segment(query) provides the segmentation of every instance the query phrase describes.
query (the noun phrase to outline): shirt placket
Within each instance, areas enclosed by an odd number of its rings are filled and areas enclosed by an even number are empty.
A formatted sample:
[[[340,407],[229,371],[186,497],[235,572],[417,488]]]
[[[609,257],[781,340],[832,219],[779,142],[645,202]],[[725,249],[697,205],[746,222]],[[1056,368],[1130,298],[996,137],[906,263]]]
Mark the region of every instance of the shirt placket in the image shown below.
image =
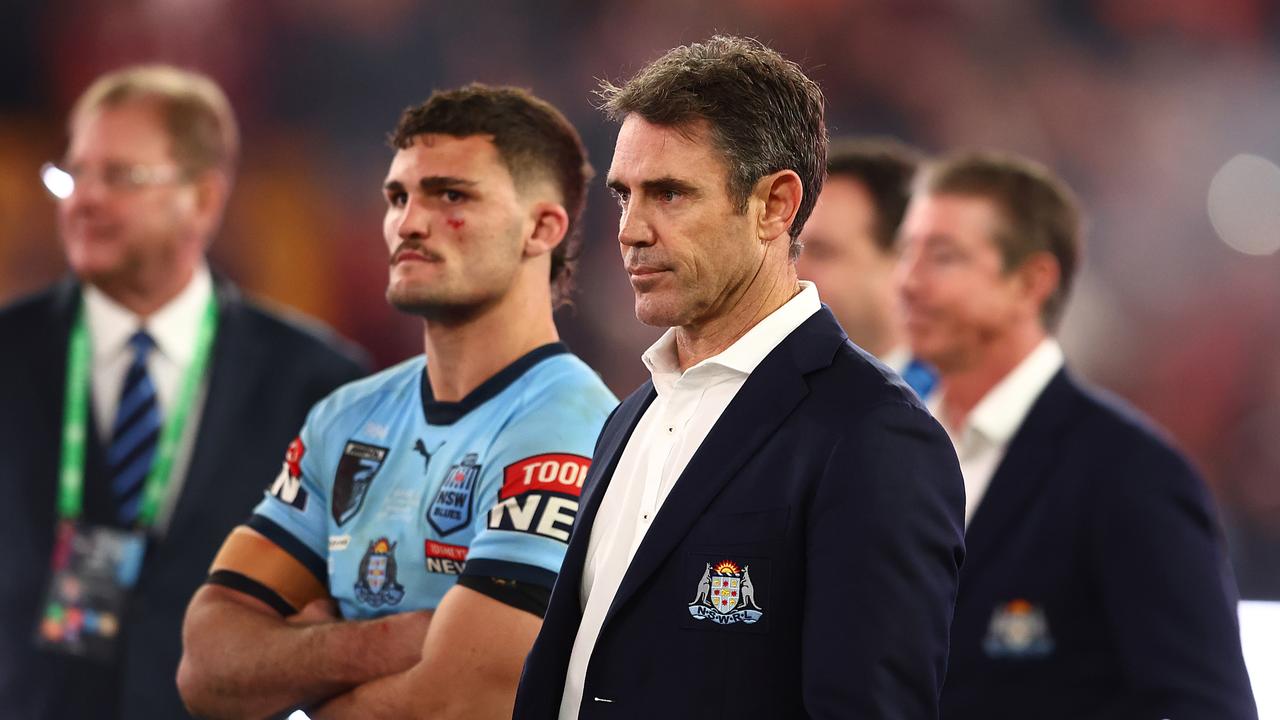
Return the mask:
[[[673,476],[679,449],[682,444],[680,440],[689,421],[693,416],[704,389],[697,386],[687,376],[679,379],[675,384],[668,400],[661,409],[658,426],[649,449],[644,475],[644,482],[637,519],[637,526],[641,531],[636,533],[631,551],[632,557],[659,510],[664,492],[677,479]]]

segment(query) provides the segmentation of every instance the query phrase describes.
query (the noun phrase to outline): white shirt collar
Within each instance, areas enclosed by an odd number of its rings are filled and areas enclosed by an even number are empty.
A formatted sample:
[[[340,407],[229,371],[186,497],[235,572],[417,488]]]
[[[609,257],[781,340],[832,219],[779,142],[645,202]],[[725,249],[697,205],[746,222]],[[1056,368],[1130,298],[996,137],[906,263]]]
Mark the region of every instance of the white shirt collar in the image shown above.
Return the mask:
[[[206,264],[201,263],[186,286],[176,297],[145,321],[92,285],[86,284],[83,291],[87,322],[95,364],[105,361],[126,349],[129,338],[139,329],[147,329],[161,354],[179,367],[185,367],[193,358],[196,336],[204,309],[213,292],[212,278]]]
[[[988,392],[969,414],[966,432],[973,432],[998,445],[1007,445],[1022,424],[1034,403],[1064,364],[1064,356],[1058,341],[1048,336],[1008,374]]]
[[[811,282],[801,280],[799,284],[801,290],[786,303],[760,321],[721,353],[703,360],[684,373],[718,375],[710,369],[714,366],[736,375],[749,375],[772,350],[814,313],[822,308],[816,286]],[[650,372],[656,389],[662,394],[669,390],[681,376],[675,345],[676,328],[669,328],[641,357]]]
[[[912,358],[911,352],[909,347],[905,345],[899,345],[885,353],[879,360],[885,365],[896,372],[900,374],[905,370]]]

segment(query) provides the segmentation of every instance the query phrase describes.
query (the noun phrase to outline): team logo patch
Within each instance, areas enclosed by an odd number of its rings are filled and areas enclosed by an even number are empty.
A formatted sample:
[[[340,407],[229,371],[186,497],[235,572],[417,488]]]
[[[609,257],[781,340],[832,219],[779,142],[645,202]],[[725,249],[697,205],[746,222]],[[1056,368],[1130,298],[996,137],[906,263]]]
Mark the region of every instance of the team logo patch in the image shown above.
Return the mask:
[[[369,488],[385,460],[389,449],[348,440],[339,462],[333,487],[331,510],[333,519],[340,526],[346,523],[360,511]]]
[[[465,546],[452,545],[426,540],[424,544],[424,550],[426,561],[426,568],[429,572],[456,575],[460,575],[464,567],[469,548]]]
[[[479,476],[481,467],[478,463],[478,453],[467,453],[460,464],[455,465],[448,470],[436,495],[426,510],[426,518],[429,523],[441,536],[445,536],[463,528],[471,522],[474,492]]]
[[[724,560],[714,565],[707,563],[698,584],[695,598],[688,606],[691,616],[698,620],[708,620],[717,624],[756,623],[763,615],[763,611],[755,602],[755,589],[750,576],[749,566],[740,567],[732,561]]]
[[[392,606],[400,603],[404,595],[404,587],[397,582],[397,566],[394,553],[397,543],[391,543],[384,537],[371,542],[359,565],[354,591],[357,599],[361,602],[372,607]]]
[[[305,452],[305,447],[300,437],[296,437],[288,446],[281,471],[268,490],[271,495],[288,504],[299,511],[305,511],[309,493],[302,487],[300,463]]]
[[[983,645],[984,650],[988,656],[995,658],[1021,658],[1044,657],[1053,651],[1054,644],[1043,608],[1022,599],[1016,599],[997,607],[993,613]]]

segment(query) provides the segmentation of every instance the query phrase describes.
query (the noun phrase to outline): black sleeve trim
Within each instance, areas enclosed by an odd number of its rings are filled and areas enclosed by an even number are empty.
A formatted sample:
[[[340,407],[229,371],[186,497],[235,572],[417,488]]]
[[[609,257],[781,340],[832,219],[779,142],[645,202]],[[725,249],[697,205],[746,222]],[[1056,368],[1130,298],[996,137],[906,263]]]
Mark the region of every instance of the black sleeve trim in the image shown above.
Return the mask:
[[[541,586],[549,591],[554,586],[556,579],[556,573],[542,568],[525,564],[489,559],[470,559],[466,561],[462,575],[469,576],[495,578],[510,580]]]
[[[328,587],[328,573],[326,560],[317,554],[285,529],[264,516],[253,514],[245,525],[258,532],[295,558],[315,576],[323,586]]]
[[[485,577],[473,575],[464,575],[459,577],[458,584],[481,593],[514,608],[533,614],[540,618],[545,617],[551,593],[550,589],[533,584],[493,577]]]
[[[275,591],[263,584],[238,572],[223,569],[214,571],[206,580],[207,584],[217,585],[229,588],[253,597],[266,603],[284,617],[295,614],[298,610],[286,601]]]

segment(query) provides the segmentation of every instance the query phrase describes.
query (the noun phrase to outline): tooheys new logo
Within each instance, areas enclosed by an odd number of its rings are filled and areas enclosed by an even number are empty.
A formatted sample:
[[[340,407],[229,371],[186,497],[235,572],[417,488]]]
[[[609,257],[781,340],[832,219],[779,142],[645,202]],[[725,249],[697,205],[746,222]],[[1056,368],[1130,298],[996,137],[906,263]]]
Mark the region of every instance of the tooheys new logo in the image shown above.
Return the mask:
[[[552,453],[529,457],[504,467],[504,482],[499,494],[500,502],[490,510],[488,524],[489,529],[511,530],[540,535],[567,543],[578,508],[578,499],[590,465],[590,458],[572,454]]]

